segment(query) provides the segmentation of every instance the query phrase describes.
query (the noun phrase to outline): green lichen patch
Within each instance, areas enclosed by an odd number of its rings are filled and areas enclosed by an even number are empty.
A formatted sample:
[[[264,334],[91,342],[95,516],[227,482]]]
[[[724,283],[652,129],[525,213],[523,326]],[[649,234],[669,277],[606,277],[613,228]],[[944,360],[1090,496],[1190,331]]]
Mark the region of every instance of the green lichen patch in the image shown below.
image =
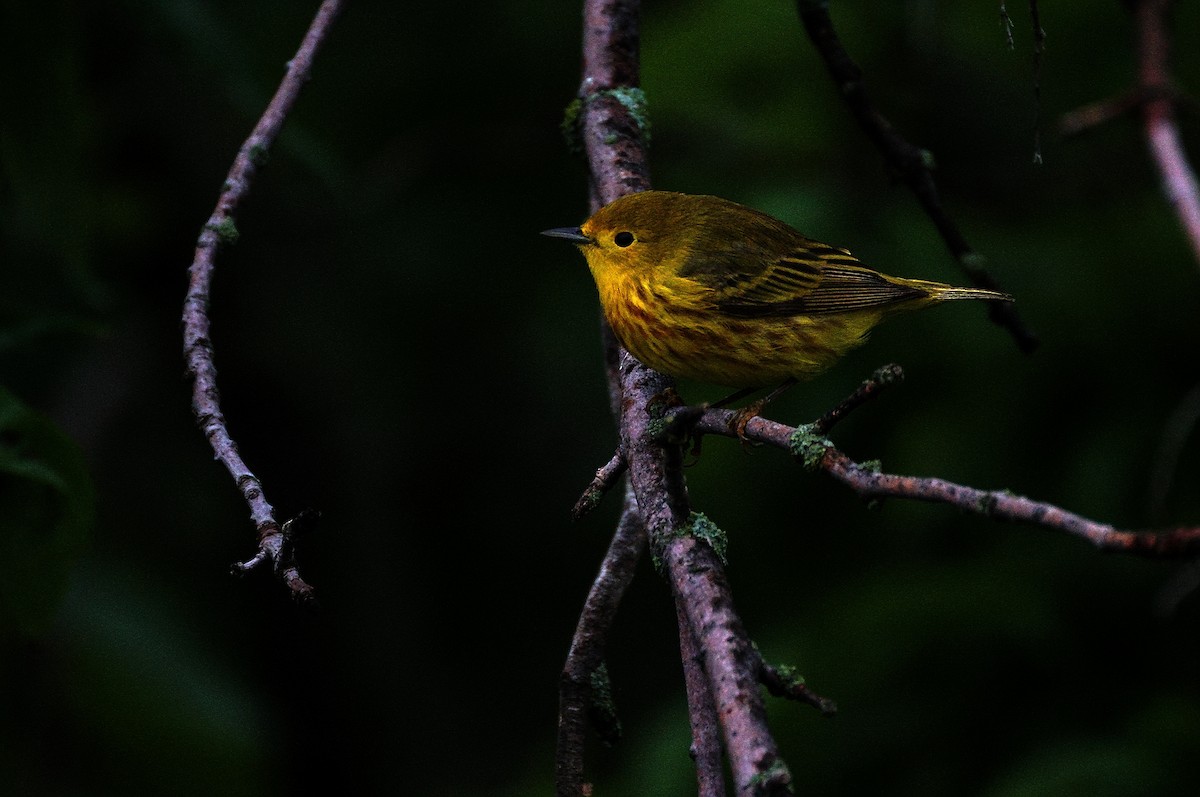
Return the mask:
[[[240,234],[233,219],[227,217],[216,223],[210,222],[205,225],[205,229],[210,230],[216,234],[219,243],[225,245],[233,245],[238,241]]]
[[[833,447],[833,443],[818,432],[812,424],[805,424],[797,427],[789,439],[789,451],[795,457],[809,470],[814,470],[819,467],[821,461],[826,451]]]
[[[698,512],[691,512],[688,523],[676,532],[678,536],[690,536],[704,541],[711,547],[723,564],[727,564],[728,537],[725,532],[705,515]]]
[[[635,87],[613,89],[598,93],[599,96],[610,96],[622,104],[628,111],[638,127],[643,143],[649,144],[651,137],[651,127],[648,104],[644,91]]]
[[[652,541],[651,550],[653,564],[657,572],[663,573],[662,551],[672,540],[689,537],[703,541],[709,545],[723,564],[728,564],[727,556],[728,540],[726,533],[703,513],[692,512],[687,521],[670,533]]]
[[[582,128],[584,113],[587,106],[598,100],[608,98],[614,99],[626,109],[636,128],[638,136],[644,145],[649,145],[651,128],[648,105],[645,94],[639,87],[623,87],[599,91],[574,100],[566,107],[560,128],[569,151],[575,154],[582,154],[583,150]],[[605,144],[610,146],[619,142],[620,134],[610,130],[603,139]]]
[[[779,793],[780,787],[788,787],[792,781],[790,771],[782,759],[776,759],[769,767],[752,777],[749,784],[752,795]]]
[[[265,165],[269,158],[269,151],[266,145],[255,143],[248,148],[247,155],[252,164],[257,167]]]
[[[574,154],[583,154],[583,145],[580,127],[582,122],[582,115],[584,107],[583,99],[576,98],[569,103],[564,112],[564,117],[559,127],[569,151]]]
[[[602,741],[609,746],[613,746],[620,741],[622,734],[622,726],[613,700],[611,682],[605,662],[601,662],[591,675],[590,681],[591,691],[588,711],[590,721]]]

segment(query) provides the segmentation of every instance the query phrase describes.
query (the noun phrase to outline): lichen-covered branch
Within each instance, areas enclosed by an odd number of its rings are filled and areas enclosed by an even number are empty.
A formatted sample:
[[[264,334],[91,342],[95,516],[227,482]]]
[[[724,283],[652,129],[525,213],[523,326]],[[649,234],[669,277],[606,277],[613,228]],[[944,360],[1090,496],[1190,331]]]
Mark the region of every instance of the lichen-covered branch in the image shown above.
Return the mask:
[[[1017,495],[1005,490],[983,490],[932,477],[921,477],[884,473],[873,463],[857,463],[823,437],[829,426],[820,421],[802,426],[791,426],[756,416],[747,422],[743,431],[746,439],[774,446],[790,452],[807,467],[825,472],[866,499],[891,497],[945,503],[964,511],[999,519],[1036,525],[1060,531],[1085,540],[1102,550],[1160,558],[1192,557],[1200,552],[1200,527],[1181,527],[1150,531],[1119,530],[1110,525],[1085,518],[1055,505]],[[696,420],[695,433],[734,436],[731,425],[736,419],[735,411],[709,408]],[[880,389],[898,382],[898,367],[891,365],[879,370],[842,406],[859,406],[862,398],[877,395]]]
[[[698,780],[703,794],[716,794],[712,739],[718,726],[738,794],[788,794],[790,779],[766,724],[753,648],[734,610],[721,560],[708,541],[688,532],[692,519],[682,472],[680,447],[661,443],[654,428],[668,408],[662,398],[672,381],[638,363],[618,346],[609,329],[603,332],[614,408],[619,411],[621,447],[617,457],[598,473],[594,484],[602,494],[622,467],[626,467],[636,509],[660,568],[672,586],[680,619],[681,644],[686,652],[693,641],[699,666],[689,675],[705,674],[705,690],[690,688],[694,745],[699,749]],[[645,147],[649,131],[639,80],[638,23],[639,3],[635,0],[584,0],[584,76],[566,126],[589,165],[592,210],[625,194],[649,189]],[[563,756],[581,756],[581,750],[563,747],[560,738],[557,790],[559,795],[583,794],[582,763],[563,760]]]
[[[285,76],[256,126],[239,150],[225,180],[214,211],[202,228],[189,271],[189,282],[183,309],[184,356],[192,385],[194,415],[219,460],[229,472],[246,501],[258,534],[256,555],[234,568],[245,571],[269,560],[274,566],[277,575],[299,602],[312,600],[313,590],[301,577],[295,564],[293,539],[288,528],[277,523],[260,481],[241,458],[221,408],[209,319],[209,298],[217,252],[237,240],[236,215],[242,201],[248,193],[255,174],[278,135],[305,82],[309,79],[313,59],[344,4],[339,0],[323,1],[295,56],[288,63]]]
[[[866,498],[898,497],[946,503],[966,511],[1005,520],[1028,523],[1062,531],[1086,540],[1101,550],[1124,552],[1159,558],[1190,557],[1200,553],[1200,527],[1186,527],[1144,532],[1120,530],[1106,524],[1091,520],[1051,504],[1038,501],[1003,490],[988,491],[964,486],[936,478],[922,478],[876,472],[855,462],[838,450],[829,447],[821,459],[819,467]]]

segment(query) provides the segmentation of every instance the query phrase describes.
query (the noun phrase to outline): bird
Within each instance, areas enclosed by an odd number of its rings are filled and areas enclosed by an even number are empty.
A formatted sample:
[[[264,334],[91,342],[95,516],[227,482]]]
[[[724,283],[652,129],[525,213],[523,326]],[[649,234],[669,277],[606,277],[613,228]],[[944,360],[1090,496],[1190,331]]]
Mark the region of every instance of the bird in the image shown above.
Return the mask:
[[[850,251],[813,240],[773,216],[721,197],[654,190],[625,195],[601,208],[579,226],[548,229],[540,234],[573,242],[583,253],[597,289],[604,315],[620,344],[641,363],[672,377],[740,389],[747,391],[809,379],[828,369],[847,352],[863,344],[870,330],[888,316],[953,300],[1014,301],[1009,294],[989,289],[957,287],[934,281],[893,277],[863,264]]]

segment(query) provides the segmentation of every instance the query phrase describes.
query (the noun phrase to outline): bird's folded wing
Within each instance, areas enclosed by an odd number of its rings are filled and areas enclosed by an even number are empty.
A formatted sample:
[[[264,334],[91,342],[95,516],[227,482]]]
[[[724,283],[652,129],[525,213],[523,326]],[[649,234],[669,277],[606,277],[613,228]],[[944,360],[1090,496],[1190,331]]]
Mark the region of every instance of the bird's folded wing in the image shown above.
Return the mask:
[[[863,265],[845,250],[815,244],[766,265],[759,273],[739,281],[727,280],[725,285],[714,288],[713,305],[717,310],[731,316],[748,318],[777,316],[834,314],[875,308],[926,295],[925,291],[896,283],[880,273]]]

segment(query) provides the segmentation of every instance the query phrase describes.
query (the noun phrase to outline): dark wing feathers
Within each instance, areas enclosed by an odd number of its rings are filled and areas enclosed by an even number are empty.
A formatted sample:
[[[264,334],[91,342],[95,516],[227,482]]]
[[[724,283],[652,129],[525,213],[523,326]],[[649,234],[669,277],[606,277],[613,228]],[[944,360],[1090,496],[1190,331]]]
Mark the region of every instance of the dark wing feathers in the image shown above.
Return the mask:
[[[714,304],[719,311],[739,318],[829,314],[874,308],[928,295],[924,290],[899,284],[863,265],[848,252],[814,242],[808,246],[765,266],[758,274],[746,275],[740,280],[724,280],[725,284],[717,288]]]
[[[721,217],[722,224],[702,225],[677,276],[704,288],[712,307],[719,312],[742,318],[832,314],[881,307],[929,295],[919,287],[904,285],[863,265],[848,251],[808,239],[784,223],[763,214],[745,212]],[[742,224],[736,229],[728,230],[730,218]],[[769,259],[769,252],[787,252],[782,256]]]
[[[839,312],[871,308],[926,296],[926,291],[892,282],[879,273],[859,265],[852,267],[828,267],[823,272],[823,278],[819,286],[808,295],[799,299],[804,308],[800,312],[815,314]]]

